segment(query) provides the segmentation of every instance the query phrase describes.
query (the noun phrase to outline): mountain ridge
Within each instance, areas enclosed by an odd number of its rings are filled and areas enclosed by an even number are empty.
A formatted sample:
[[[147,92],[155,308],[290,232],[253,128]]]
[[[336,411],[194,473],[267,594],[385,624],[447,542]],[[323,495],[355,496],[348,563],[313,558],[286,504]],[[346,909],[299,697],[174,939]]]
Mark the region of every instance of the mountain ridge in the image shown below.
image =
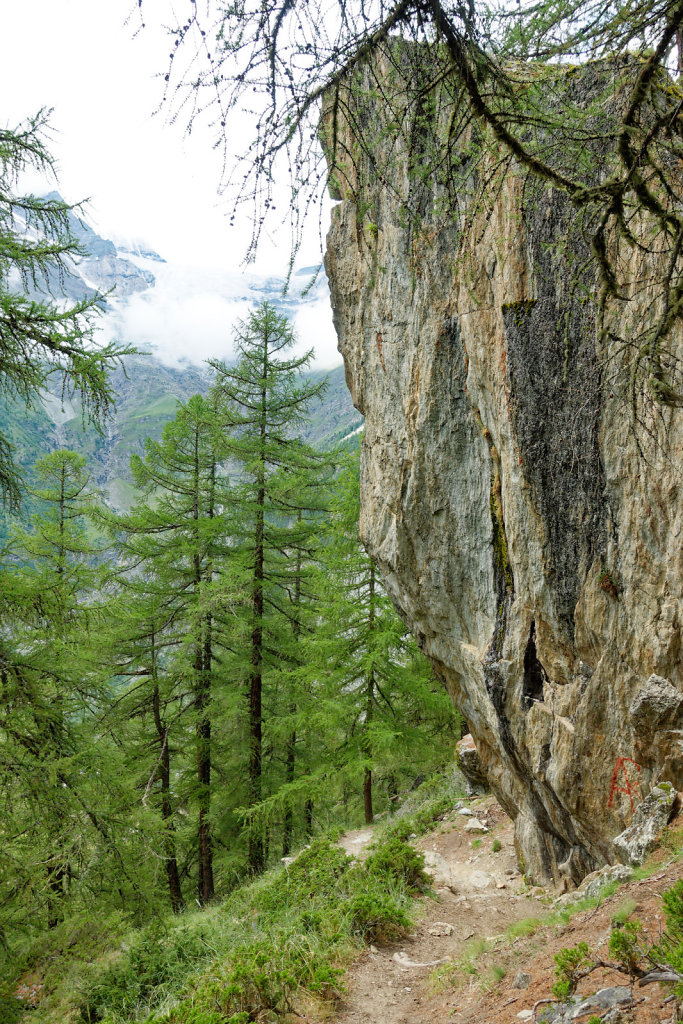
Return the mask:
[[[61,380],[55,376],[52,386],[30,408],[11,400],[0,401],[0,428],[15,447],[17,461],[30,484],[32,467],[38,457],[60,447],[72,448],[88,458],[95,482],[113,508],[126,508],[135,497],[129,466],[131,454],[142,454],[147,436],[158,441],[165,425],[174,417],[178,405],[197,393],[207,394],[213,377],[206,363],[196,364],[190,358],[196,350],[196,339],[187,337],[188,357],[176,365],[151,352],[126,356],[109,377],[116,397],[115,407],[101,434],[84,420],[80,404],[61,392]],[[105,332],[121,343],[134,345],[140,350],[150,348],[147,337],[128,334],[125,315],[132,297],[152,296],[158,279],[147,267],[149,263],[157,264],[163,274],[166,260],[148,247],[117,244],[100,236],[85,220],[72,212],[68,214],[69,230],[87,253],[69,262],[65,276],[49,278],[29,296],[77,302],[103,293],[102,324]],[[354,407],[345,384],[343,368],[339,366],[330,371],[312,370],[310,376],[316,382],[327,376],[329,382],[324,398],[312,404],[310,421],[302,431],[305,441],[324,448],[356,436],[363,419]],[[284,279],[276,277],[260,278],[246,276],[231,282],[244,309],[266,299],[292,320],[306,303],[319,302],[327,281],[317,265],[297,269],[289,292],[283,293]],[[44,198],[62,201],[55,191]],[[25,512],[32,506],[29,499]]]

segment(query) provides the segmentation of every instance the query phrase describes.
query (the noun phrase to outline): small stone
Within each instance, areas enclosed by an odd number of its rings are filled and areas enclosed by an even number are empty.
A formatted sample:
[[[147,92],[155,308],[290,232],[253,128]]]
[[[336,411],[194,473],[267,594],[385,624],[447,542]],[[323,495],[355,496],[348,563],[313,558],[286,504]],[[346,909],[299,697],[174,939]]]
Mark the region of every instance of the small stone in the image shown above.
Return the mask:
[[[514,868],[507,868],[504,872],[506,876],[511,877],[518,873],[516,871]]]
[[[626,986],[615,986],[600,990],[594,994],[581,1000],[574,997],[576,1004],[572,1012],[572,1018],[578,1018],[589,1013],[596,1014],[620,1005],[629,1003],[631,998],[631,990]]]
[[[490,830],[477,818],[473,817],[465,824],[465,831],[473,833],[473,832],[482,833],[486,833]]]
[[[570,902],[574,899],[584,897],[593,897],[599,894],[603,887],[612,882],[624,883],[630,880],[633,874],[632,869],[624,865],[609,865],[601,869],[593,872],[585,877],[576,893],[565,893],[566,900],[561,896],[557,902],[563,901],[565,903]]]
[[[516,973],[511,986],[516,989],[523,990],[529,987],[531,980],[531,975],[519,969]]]
[[[505,889],[506,887],[506,883],[502,881],[500,881],[496,883],[496,888],[499,889]]]
[[[460,808],[459,807],[458,812],[459,814],[465,816],[473,816],[473,813],[470,808],[464,806]]]
[[[443,936],[441,935],[449,936],[454,933],[454,926],[449,923],[436,921],[429,930],[429,934],[433,936]]]
[[[370,945],[370,952],[374,954],[375,954],[379,953],[379,949],[373,945]]]
[[[517,1018],[524,1021],[531,1020],[533,1016],[533,1011],[529,1009],[525,1009],[517,1013]]]

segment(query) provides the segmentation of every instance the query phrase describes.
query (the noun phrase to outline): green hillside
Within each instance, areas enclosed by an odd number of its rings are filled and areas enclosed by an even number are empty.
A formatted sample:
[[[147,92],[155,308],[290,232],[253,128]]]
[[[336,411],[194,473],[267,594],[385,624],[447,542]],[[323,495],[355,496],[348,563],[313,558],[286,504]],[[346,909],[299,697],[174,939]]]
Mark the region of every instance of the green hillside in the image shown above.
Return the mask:
[[[46,396],[44,403],[28,410],[20,402],[0,403],[0,430],[8,436],[16,449],[17,459],[29,484],[31,480],[31,468],[39,456],[60,447],[70,448],[86,456],[98,487],[102,490],[108,503],[119,509],[129,507],[134,498],[129,466],[132,454],[142,454],[146,438],[160,439],[165,424],[174,418],[178,404],[186,401],[194,394],[207,392],[213,378],[207,369],[191,366],[180,368],[166,366],[152,356],[131,356],[126,359],[124,368],[113,373],[112,382],[117,395],[116,411],[101,435],[90,423],[83,424],[79,404],[62,400],[57,380],[51,395]],[[328,384],[323,398],[311,405],[309,422],[303,430],[305,441],[319,448],[342,444],[346,447],[357,447],[363,418],[353,406],[345,381],[343,366],[328,372],[316,371],[309,375],[315,382],[326,376]],[[8,523],[5,515],[0,521],[0,540],[7,537]],[[32,510],[32,502],[28,497],[25,511]]]

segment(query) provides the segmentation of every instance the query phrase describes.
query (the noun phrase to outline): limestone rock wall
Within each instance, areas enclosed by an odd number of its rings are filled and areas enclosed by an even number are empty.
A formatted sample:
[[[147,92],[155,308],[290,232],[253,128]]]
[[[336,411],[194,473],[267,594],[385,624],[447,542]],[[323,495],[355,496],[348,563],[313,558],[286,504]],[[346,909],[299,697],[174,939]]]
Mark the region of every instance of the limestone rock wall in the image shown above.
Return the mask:
[[[628,405],[607,372],[608,354],[598,341],[592,305],[573,291],[567,254],[551,244],[568,231],[572,212],[559,194],[548,191],[529,205],[523,175],[512,165],[485,210],[470,217],[463,245],[464,222],[434,215],[428,184],[421,224],[407,224],[400,204],[414,185],[401,153],[393,156],[392,190],[358,176],[333,210],[326,259],[336,328],[354,403],[365,417],[361,478],[361,537],[382,573],[389,594],[466,717],[494,792],[515,820],[518,852],[529,877],[541,880],[581,877],[616,856],[612,842],[659,777],[683,789],[683,601],[683,416],[680,410],[660,409],[656,442],[633,431]],[[640,296],[613,312],[619,318],[643,316]]]

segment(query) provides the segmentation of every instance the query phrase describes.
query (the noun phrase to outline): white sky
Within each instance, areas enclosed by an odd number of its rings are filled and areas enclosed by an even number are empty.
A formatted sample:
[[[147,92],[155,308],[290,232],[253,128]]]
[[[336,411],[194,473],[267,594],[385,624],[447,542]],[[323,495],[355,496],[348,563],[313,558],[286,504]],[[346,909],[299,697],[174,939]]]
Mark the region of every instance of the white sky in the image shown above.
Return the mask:
[[[144,0],[143,8],[148,28],[135,34],[140,20],[132,0],[20,0],[4,5],[0,38],[0,124],[12,126],[42,107],[53,107],[51,151],[56,158],[59,190],[70,203],[88,197],[87,218],[103,237],[140,241],[152,247],[171,263],[234,272],[239,271],[248,240],[248,226],[229,228],[226,203],[218,195],[221,163],[208,130],[199,126],[186,138],[183,123],[167,124],[165,111],[153,116],[160,102],[170,43],[158,25],[172,19],[172,0]],[[253,271],[284,276],[289,255],[287,231],[265,240]],[[312,224],[308,239],[297,261],[297,266],[317,263],[320,258],[316,225]],[[328,366],[341,361],[333,350],[330,313],[319,327],[324,336],[322,362]]]

